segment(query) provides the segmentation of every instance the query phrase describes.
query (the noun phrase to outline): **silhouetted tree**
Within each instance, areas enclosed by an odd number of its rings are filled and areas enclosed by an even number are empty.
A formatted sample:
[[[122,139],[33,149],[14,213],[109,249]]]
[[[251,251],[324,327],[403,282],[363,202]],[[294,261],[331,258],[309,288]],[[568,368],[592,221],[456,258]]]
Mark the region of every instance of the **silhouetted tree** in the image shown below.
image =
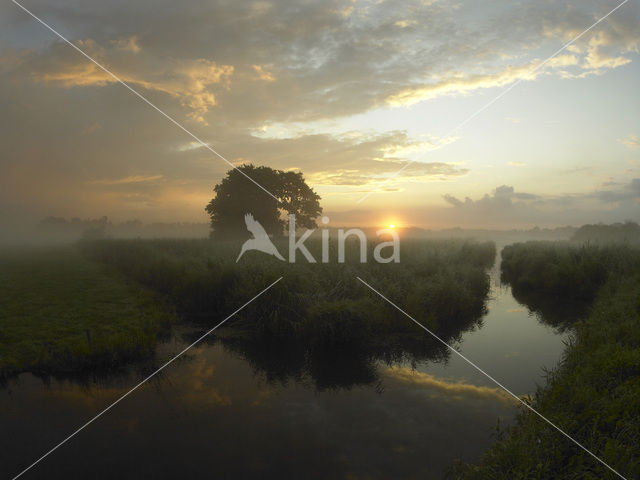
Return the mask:
[[[229,171],[221,183],[214,187],[215,196],[204,209],[211,217],[212,236],[221,237],[246,236],[247,232],[244,217],[245,213],[252,213],[255,219],[259,221],[269,235],[281,235],[288,221],[281,214],[295,214],[297,227],[311,228],[315,227],[315,220],[322,212],[319,202],[320,198],[306,183],[301,172],[287,172],[264,166],[257,166],[246,164]],[[256,185],[240,172],[248,176],[279,199],[279,202]]]

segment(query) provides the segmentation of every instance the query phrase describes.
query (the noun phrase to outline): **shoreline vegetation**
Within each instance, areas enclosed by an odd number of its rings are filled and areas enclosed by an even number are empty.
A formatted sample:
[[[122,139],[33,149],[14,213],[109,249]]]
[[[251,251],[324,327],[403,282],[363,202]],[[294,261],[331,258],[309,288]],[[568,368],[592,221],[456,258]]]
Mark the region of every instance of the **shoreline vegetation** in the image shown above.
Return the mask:
[[[129,363],[152,358],[158,341],[177,320],[201,327],[229,313],[278,277],[284,277],[277,287],[243,310],[215,340],[240,355],[270,381],[285,383],[291,379],[310,378],[317,389],[348,388],[358,384],[376,384],[376,362],[416,361],[447,361],[448,351],[428,336],[416,336],[414,326],[355,280],[359,275],[413,314],[449,344],[460,339],[462,333],[480,327],[490,290],[489,268],[495,264],[495,243],[454,239],[443,240],[407,239],[401,243],[401,264],[359,263],[359,248],[355,242],[347,243],[347,263],[309,264],[302,259],[294,265],[252,252],[235,264],[239,243],[194,239],[96,239],[68,246],[5,249],[0,256],[0,285],[6,294],[0,299],[0,379],[29,371],[40,375],[61,375],[121,369]],[[640,459],[635,442],[640,436],[640,250],[630,242],[616,244],[536,241],[509,245],[502,250],[501,276],[518,300],[556,329],[572,328],[572,337],[558,366],[547,372],[547,383],[526,401],[627,478],[640,478]],[[494,444],[475,465],[455,462],[448,475],[458,479],[593,478],[616,478],[599,463],[531,412],[522,407],[512,427],[496,430]],[[311,239],[306,243],[314,257],[320,258],[321,242]],[[341,379],[335,376],[338,364],[347,369]],[[284,252],[286,240],[275,240],[276,246]],[[331,244],[329,258],[336,259],[336,245]],[[366,249],[371,254],[375,240]]]
[[[566,432],[626,478],[640,478],[640,454],[636,443],[640,435],[640,250],[623,244],[605,246],[596,244],[574,245],[563,242],[528,242],[507,246],[503,251],[502,278],[515,289],[536,294],[537,303],[529,306],[534,309],[554,301],[571,300],[589,304],[585,316],[574,323],[574,334],[564,353],[559,365],[547,372],[547,381],[528,401],[535,409]],[[619,478],[572,442],[524,407],[520,408],[515,424],[509,428],[496,430],[494,444],[475,465],[459,463],[453,465],[449,477],[459,479],[540,479],[573,478],[578,479]]]
[[[388,305],[382,302],[357,280],[356,275],[369,280],[393,300],[419,313],[427,325],[451,342],[460,338],[462,332],[479,327],[485,311],[490,289],[489,268],[495,263],[495,243],[463,240],[409,240],[401,243],[401,264],[359,263],[359,245],[355,241],[346,243],[346,263],[337,264],[337,243],[331,242],[329,258],[335,263],[309,264],[302,257],[294,264],[283,262],[259,252],[248,252],[239,263],[234,263],[241,243],[203,240],[106,240],[83,243],[82,248],[89,257],[110,266],[124,276],[161,295],[190,323],[211,325],[215,319],[232,311],[278,277],[284,276],[279,284],[240,312],[225,328],[234,332],[214,336],[228,349],[240,355],[269,381],[285,383],[293,379],[308,378],[317,389],[349,388],[357,384],[374,384],[377,380],[376,362],[417,361],[421,360],[446,361],[450,352],[441,344],[426,336],[416,336],[414,326]],[[321,257],[322,241],[311,238],[305,244],[316,259]],[[274,242],[280,251],[286,251],[287,239],[278,239]],[[346,368],[350,372],[339,379],[335,372]],[[367,250],[371,256],[375,241],[370,240]],[[336,361],[343,366],[336,370]]]
[[[208,324],[232,311],[282,274],[280,285],[240,312],[228,326],[235,332],[220,339],[228,349],[239,351],[258,369],[286,382],[291,370],[315,375],[320,359],[337,350],[358,352],[354,361],[372,363],[374,358],[446,359],[448,353],[427,338],[417,340],[412,326],[357,282],[356,274],[373,282],[391,298],[422,314],[427,325],[452,341],[468,329],[476,328],[485,312],[490,286],[488,271],[495,261],[495,243],[460,240],[408,240],[401,245],[402,264],[360,264],[358,243],[347,241],[346,264],[309,264],[303,261],[292,265],[252,251],[236,265],[238,242],[213,242],[207,239],[123,240],[86,240],[74,246],[17,249],[3,253],[1,281],[9,295],[3,297],[0,323],[0,377],[28,371],[54,374],[94,368],[115,368],[127,362],[152,355],[159,334],[178,318],[194,325]],[[306,244],[315,257],[320,258],[321,242],[310,239]],[[331,258],[336,259],[337,244],[330,244]],[[280,352],[287,357],[287,362],[272,358]],[[283,365],[282,371],[273,371],[273,362]],[[259,346],[265,343],[276,345],[272,350]],[[302,342],[306,349],[293,348]],[[367,249],[370,255],[374,246],[369,244]]]
[[[254,316],[243,315],[263,331],[286,334],[298,332],[322,317],[324,322],[331,322],[330,314],[347,315],[367,322],[383,321],[379,303],[365,294],[366,290],[356,279],[357,275],[371,279],[393,298],[406,301],[423,313],[427,313],[434,324],[440,319],[462,318],[484,312],[484,303],[489,292],[488,269],[495,263],[495,243],[464,240],[407,240],[401,244],[401,264],[359,263],[359,243],[353,239],[346,242],[346,263],[337,264],[337,242],[331,242],[329,248],[330,264],[310,264],[301,255],[293,265],[257,252],[250,252],[238,263],[234,262],[241,242],[213,242],[205,240],[111,240],[82,242],[81,247],[88,257],[110,266],[125,277],[163,296],[191,321],[209,320],[212,315],[220,315],[231,310],[281,275],[283,287],[269,293],[269,299],[275,309],[267,314],[263,306],[248,309]],[[321,257],[321,242],[311,238],[305,245],[316,259]],[[286,239],[274,241],[280,251],[286,251],[288,244]],[[368,240],[367,251],[370,259],[375,241]],[[360,307],[360,313],[353,311],[355,307]]]

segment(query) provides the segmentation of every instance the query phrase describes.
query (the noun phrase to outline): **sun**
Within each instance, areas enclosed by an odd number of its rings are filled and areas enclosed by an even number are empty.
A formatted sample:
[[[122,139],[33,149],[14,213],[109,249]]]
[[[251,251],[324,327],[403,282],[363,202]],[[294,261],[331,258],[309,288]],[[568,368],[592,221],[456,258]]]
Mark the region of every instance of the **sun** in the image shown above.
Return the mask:
[[[390,224],[389,223],[388,228],[392,229],[396,228],[396,225],[394,224]]]

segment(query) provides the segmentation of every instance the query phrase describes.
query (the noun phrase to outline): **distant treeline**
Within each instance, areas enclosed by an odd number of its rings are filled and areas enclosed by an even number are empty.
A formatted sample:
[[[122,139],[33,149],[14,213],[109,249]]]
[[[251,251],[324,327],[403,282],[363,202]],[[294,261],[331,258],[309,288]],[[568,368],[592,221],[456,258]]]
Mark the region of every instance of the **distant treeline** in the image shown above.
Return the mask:
[[[425,230],[416,228],[408,229],[408,232],[415,233],[416,236],[424,236],[438,238],[474,238],[478,240],[499,240],[511,242],[526,240],[567,240],[573,236],[579,228],[572,226],[566,226],[551,228],[541,228],[537,226],[529,229],[467,229],[460,227],[437,230]]]
[[[115,223],[109,220],[107,216],[94,219],[82,219],[75,217],[68,220],[62,217],[49,216],[43,219],[38,225],[38,232],[43,234],[48,239],[64,241],[81,239],[96,239],[112,237],[123,238],[198,238],[207,236],[210,228],[207,223],[187,222],[163,223],[165,222],[144,223],[140,220],[131,220]]]
[[[624,243],[632,245],[640,245],[640,225],[634,222],[628,221],[624,223],[616,223],[609,225],[600,224],[590,225],[585,225],[579,228],[574,234],[570,240],[583,243],[585,242],[605,244],[603,243]]]
[[[82,219],[77,217],[69,219],[63,217],[49,216],[38,222],[38,232],[43,235],[43,240],[73,241],[78,239],[123,238],[203,238],[209,236],[211,227],[208,223],[190,222],[162,222],[144,223],[138,219],[119,222],[113,222],[106,217]],[[526,240],[568,240],[575,237],[579,232],[588,227],[599,229],[607,226],[600,225],[588,226],[580,228],[569,226],[550,228],[540,228],[500,230],[452,228],[440,230],[434,230],[415,227],[398,227],[398,232],[404,237],[443,239],[452,238],[487,240],[498,240],[502,243],[507,243]],[[379,227],[363,227],[362,229],[368,237],[375,237]],[[329,229],[334,230],[340,227],[348,228],[350,225],[330,225]],[[627,226],[629,223],[616,225]],[[638,224],[631,224],[638,229]],[[589,232],[588,237],[594,236]]]
[[[503,244],[528,240],[570,240],[581,243],[623,243],[640,246],[640,225],[634,222],[628,221],[624,223],[585,225],[579,228],[571,226],[552,228],[541,228],[500,230],[452,228],[440,230],[433,230],[414,227],[399,228],[398,232],[404,237],[441,239],[450,238],[474,238],[478,240],[493,240]],[[161,222],[145,223],[137,219],[120,222],[113,222],[106,217],[82,219],[76,217],[69,219],[61,217],[49,216],[40,221],[38,225],[38,233],[42,235],[42,240],[73,241],[80,239],[121,238],[204,238],[210,235],[210,227],[209,223],[187,222]],[[375,237],[377,227],[361,228],[370,237]],[[337,226],[330,226],[330,230],[334,230]]]

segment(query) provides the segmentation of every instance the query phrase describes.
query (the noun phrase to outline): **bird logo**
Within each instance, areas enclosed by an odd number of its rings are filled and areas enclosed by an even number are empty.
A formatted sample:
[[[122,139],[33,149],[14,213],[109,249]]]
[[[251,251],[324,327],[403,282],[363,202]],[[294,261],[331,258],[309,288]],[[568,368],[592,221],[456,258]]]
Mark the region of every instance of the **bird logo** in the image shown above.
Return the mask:
[[[285,260],[271,241],[261,224],[257,220],[256,221],[251,213],[246,213],[244,217],[247,228],[247,230],[254,236],[242,245],[241,251],[236,261],[236,264],[246,251],[254,250],[258,250],[274,256],[283,261]]]

